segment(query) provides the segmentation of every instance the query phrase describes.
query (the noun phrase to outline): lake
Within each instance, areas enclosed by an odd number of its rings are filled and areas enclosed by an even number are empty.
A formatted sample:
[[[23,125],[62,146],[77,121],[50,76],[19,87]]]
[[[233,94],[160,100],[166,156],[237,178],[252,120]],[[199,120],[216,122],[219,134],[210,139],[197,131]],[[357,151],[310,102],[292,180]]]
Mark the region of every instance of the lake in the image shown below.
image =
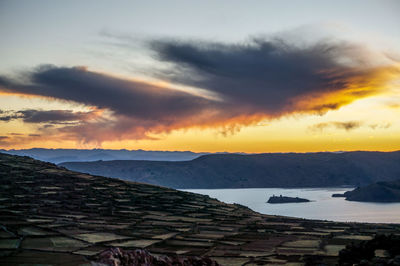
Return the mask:
[[[347,201],[343,198],[334,198],[330,196],[334,193],[343,193],[353,188],[342,188],[298,188],[294,189],[272,188],[225,189],[188,189],[182,190],[196,193],[203,194],[227,203],[237,203],[248,207],[255,211],[266,214],[306,218],[309,219],[316,219],[347,222],[362,222],[385,223],[400,223],[400,203],[370,203]],[[312,201],[307,203],[298,203],[272,204],[266,203],[271,195],[281,195],[285,196],[306,198]]]

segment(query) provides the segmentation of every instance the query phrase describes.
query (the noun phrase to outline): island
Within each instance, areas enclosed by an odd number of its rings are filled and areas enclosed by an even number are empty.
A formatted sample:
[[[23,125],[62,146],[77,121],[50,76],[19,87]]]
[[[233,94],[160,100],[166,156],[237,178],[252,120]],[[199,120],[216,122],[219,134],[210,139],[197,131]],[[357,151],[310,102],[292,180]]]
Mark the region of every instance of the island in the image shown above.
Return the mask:
[[[334,193],[336,194],[332,194],[332,197],[346,197],[344,193],[342,194],[338,193]]]
[[[398,180],[374,183],[363,187],[358,187],[352,191],[345,192],[344,195],[348,201],[372,202],[400,202],[400,179]]]
[[[278,196],[272,195],[267,202],[268,203],[274,204],[281,203],[297,203],[310,202],[310,200],[302,198],[297,197],[293,197],[283,196],[282,195]]]

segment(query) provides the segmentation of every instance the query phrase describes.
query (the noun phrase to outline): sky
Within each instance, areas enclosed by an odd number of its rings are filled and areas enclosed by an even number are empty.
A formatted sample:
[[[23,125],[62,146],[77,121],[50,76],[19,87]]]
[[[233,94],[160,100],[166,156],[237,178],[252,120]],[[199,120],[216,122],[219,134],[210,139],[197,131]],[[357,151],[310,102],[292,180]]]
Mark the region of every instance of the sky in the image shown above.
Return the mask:
[[[394,1],[118,1],[28,1],[0,0],[0,149],[34,148],[89,148],[167,150],[189,150],[199,152],[306,152],[367,150],[390,151],[400,149],[400,15],[400,1]]]

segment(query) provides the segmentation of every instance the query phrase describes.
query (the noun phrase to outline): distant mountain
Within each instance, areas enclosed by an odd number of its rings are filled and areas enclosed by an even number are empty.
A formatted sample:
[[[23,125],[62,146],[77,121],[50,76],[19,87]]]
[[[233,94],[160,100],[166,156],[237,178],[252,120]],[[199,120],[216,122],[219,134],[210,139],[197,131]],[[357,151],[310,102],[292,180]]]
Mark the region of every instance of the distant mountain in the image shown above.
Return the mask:
[[[400,178],[399,180],[384,182],[379,182],[362,187],[356,188],[355,190],[344,193],[345,199],[351,201],[374,202],[400,202]]]
[[[173,162],[153,161],[136,161],[128,160],[62,163],[61,165],[69,169],[87,173],[125,179],[176,188],[224,188],[279,187],[304,187],[351,186],[358,186],[383,181],[394,180],[400,176],[400,151],[395,152],[354,152],[332,153],[302,153],[241,155],[235,154],[225,154],[205,155],[190,161]]]
[[[87,161],[94,161],[101,160],[105,161],[112,160],[141,160],[164,161],[184,161],[191,160],[209,153],[196,153],[188,151],[155,151],[133,150],[129,150],[121,149],[123,150],[97,149],[54,149],[32,148],[34,149],[10,150],[0,150],[0,152],[22,156],[28,156],[40,160],[55,163]]]

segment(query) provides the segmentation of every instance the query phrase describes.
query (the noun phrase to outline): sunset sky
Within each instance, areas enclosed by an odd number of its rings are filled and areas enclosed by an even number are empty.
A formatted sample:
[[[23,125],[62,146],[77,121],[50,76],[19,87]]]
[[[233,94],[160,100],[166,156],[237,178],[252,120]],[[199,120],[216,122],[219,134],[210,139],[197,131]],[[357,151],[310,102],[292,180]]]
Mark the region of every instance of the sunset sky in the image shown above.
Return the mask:
[[[0,0],[0,149],[14,149],[38,147],[49,148],[94,148],[123,149],[252,152],[296,152],[368,150],[390,151],[400,149],[400,1],[183,1],[39,1]]]

